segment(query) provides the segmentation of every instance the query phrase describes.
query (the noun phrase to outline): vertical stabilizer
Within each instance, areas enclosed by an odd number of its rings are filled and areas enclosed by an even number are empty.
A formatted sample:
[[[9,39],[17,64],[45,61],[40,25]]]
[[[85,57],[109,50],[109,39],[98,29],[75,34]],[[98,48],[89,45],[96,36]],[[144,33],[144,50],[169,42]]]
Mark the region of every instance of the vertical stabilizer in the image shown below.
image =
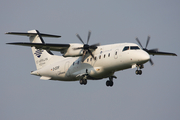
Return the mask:
[[[35,64],[36,64],[36,68],[39,69],[45,66],[50,58],[54,55],[49,51],[41,49],[36,49],[35,47],[31,47],[33,56],[34,56]],[[45,44],[44,40],[42,39],[41,35],[38,30],[30,30],[32,31],[28,31],[28,33],[37,33],[35,34],[31,34],[29,35],[29,39],[31,43],[40,43]]]

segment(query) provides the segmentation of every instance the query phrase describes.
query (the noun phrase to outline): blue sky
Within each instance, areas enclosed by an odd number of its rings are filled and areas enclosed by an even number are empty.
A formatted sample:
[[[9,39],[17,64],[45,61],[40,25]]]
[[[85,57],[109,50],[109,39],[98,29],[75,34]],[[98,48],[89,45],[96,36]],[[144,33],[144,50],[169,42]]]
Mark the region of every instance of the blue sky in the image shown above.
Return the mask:
[[[79,0],[49,0],[40,1],[34,0],[29,1],[25,0],[7,0],[5,1],[0,1],[0,13],[1,17],[0,28],[0,53],[1,57],[0,104],[0,119],[5,120],[22,120],[41,119],[46,120],[53,119],[70,120],[74,119],[83,120],[85,119],[90,120],[107,120],[111,119],[118,120],[127,120],[131,119],[136,120],[180,120],[180,80],[179,69],[180,65],[179,61],[180,49],[179,50],[180,40],[179,34],[180,30],[180,14],[180,0],[174,0],[123,0],[119,1],[115,0],[93,0],[89,1]],[[47,33],[61,35],[62,37],[57,39],[51,38],[44,38],[45,42],[50,43],[81,43],[75,35],[78,32],[83,39],[87,38],[88,29],[92,31],[91,38],[89,44],[100,42],[102,45],[116,43],[127,42],[136,43],[135,39],[137,36],[145,47],[145,45],[148,34],[151,38],[148,48],[157,48],[161,51],[175,52],[178,56],[177,57],[167,56],[150,56],[156,65],[152,66],[147,62],[141,76],[135,75],[135,69],[120,71],[114,74],[118,77],[114,82],[114,86],[111,88],[105,86],[106,79],[95,81],[88,81],[87,86],[81,86],[78,81],[74,82],[49,81],[39,80],[38,77],[30,75],[30,71],[35,70],[34,60],[30,48],[26,47],[6,45],[5,43],[12,42],[28,42],[28,37],[5,35],[4,32],[15,31],[25,32],[32,29],[36,29],[43,33]],[[60,53],[56,52],[54,53],[60,55]]]

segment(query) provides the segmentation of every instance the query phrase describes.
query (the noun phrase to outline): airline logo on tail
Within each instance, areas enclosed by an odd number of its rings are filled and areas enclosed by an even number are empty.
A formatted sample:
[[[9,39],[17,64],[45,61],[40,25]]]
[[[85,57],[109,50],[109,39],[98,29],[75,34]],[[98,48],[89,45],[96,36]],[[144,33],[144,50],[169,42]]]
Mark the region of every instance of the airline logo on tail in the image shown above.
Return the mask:
[[[34,54],[39,58],[40,58],[43,51],[44,50],[41,50],[37,49]]]

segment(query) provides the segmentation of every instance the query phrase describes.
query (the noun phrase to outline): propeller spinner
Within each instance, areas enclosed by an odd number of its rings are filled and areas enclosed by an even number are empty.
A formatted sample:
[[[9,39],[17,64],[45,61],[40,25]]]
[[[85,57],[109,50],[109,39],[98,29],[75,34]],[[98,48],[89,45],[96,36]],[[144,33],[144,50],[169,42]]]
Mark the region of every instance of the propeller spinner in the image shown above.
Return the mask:
[[[97,46],[101,45],[98,43],[92,45],[88,45],[90,39],[91,33],[91,31],[88,32],[87,43],[85,44],[79,35],[80,34],[76,34],[76,35],[79,39],[84,45],[83,47],[74,48],[74,50],[83,49],[83,54],[81,62],[82,61],[83,63],[86,53],[88,53],[93,57],[91,58],[95,59],[93,54],[92,53],[90,49],[94,50],[97,49]]]

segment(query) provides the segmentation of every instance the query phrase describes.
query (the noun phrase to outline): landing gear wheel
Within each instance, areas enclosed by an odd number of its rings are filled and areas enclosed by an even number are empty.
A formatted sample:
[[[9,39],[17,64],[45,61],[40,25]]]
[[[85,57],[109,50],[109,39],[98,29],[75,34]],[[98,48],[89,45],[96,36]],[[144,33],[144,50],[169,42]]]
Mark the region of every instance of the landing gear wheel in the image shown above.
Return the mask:
[[[141,75],[142,74],[142,70],[137,70],[135,71],[136,75]]]
[[[81,85],[86,85],[87,84],[87,80],[86,79],[82,79],[79,81]]]
[[[110,87],[112,87],[114,83],[112,82],[114,81],[110,81]]]
[[[137,70],[135,72],[137,76],[139,74],[139,70]]]
[[[139,70],[139,75],[143,74],[142,73],[142,70]]]
[[[114,81],[108,80],[106,82],[106,86],[108,86],[112,87],[114,83],[112,82]]]
[[[79,81],[82,86],[83,84],[83,80],[82,79]]]
[[[87,84],[87,80],[85,78],[84,83],[85,86]]]
[[[106,82],[106,86],[109,86],[110,85],[110,81],[108,79]]]

